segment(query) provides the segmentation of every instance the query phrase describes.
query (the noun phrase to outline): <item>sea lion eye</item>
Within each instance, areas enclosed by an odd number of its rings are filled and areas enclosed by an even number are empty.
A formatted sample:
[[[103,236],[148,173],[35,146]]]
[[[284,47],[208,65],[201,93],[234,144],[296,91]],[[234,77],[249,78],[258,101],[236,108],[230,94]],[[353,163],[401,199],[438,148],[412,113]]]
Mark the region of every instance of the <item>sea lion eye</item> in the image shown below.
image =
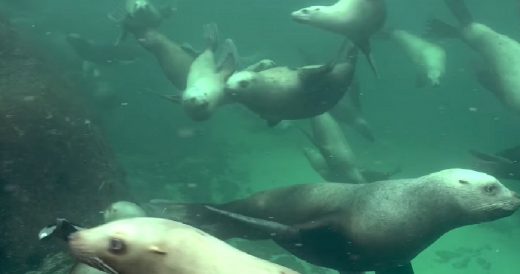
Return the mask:
[[[469,184],[469,182],[465,180],[459,180],[459,183],[462,184]]]
[[[241,88],[245,89],[246,88],[249,86],[249,82],[244,80],[243,80],[238,83],[240,87]]]
[[[498,188],[497,185],[491,184],[493,185],[486,185],[484,188],[484,192],[490,194],[496,192]]]
[[[126,245],[124,241],[120,239],[115,238],[111,238],[113,239],[110,239],[108,250],[112,253],[117,255],[122,254],[126,251]]]

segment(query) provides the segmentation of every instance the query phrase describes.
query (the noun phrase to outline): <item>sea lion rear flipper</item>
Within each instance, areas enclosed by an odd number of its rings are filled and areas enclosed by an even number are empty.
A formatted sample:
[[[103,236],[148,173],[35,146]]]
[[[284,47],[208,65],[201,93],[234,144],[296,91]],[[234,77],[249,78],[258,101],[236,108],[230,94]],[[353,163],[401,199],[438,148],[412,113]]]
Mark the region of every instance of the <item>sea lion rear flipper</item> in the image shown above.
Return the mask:
[[[180,46],[181,49],[195,59],[195,58],[199,56],[202,52],[195,49],[191,44],[187,43],[182,43]]]
[[[359,47],[361,51],[365,56],[376,78],[380,78],[380,76],[376,66],[371,51],[370,39],[365,39],[367,40],[359,41],[356,43],[358,47]]]
[[[224,79],[226,79],[234,73],[239,66],[240,68],[238,51],[234,42],[230,39],[226,39],[222,47],[219,58],[216,63],[218,69],[223,75]]]
[[[205,39],[209,49],[215,51],[217,48],[219,40],[219,34],[218,27],[216,23],[210,23],[203,26],[203,33],[204,39]]]
[[[77,231],[84,229],[76,225],[67,220],[62,218],[58,218],[55,224],[47,226],[40,230],[38,236],[40,240],[47,239],[51,237],[55,237],[65,241],[68,241],[69,236],[73,233]]]
[[[412,266],[411,263],[406,263],[408,264],[401,265],[393,268],[380,271],[376,271],[375,274],[414,274],[414,271]]]
[[[323,156],[318,150],[311,148],[304,148],[304,154],[311,166],[323,179],[327,181],[331,178],[330,171],[325,158]]]
[[[282,121],[278,119],[266,119],[266,120],[268,127],[272,127],[271,128],[276,126]]]

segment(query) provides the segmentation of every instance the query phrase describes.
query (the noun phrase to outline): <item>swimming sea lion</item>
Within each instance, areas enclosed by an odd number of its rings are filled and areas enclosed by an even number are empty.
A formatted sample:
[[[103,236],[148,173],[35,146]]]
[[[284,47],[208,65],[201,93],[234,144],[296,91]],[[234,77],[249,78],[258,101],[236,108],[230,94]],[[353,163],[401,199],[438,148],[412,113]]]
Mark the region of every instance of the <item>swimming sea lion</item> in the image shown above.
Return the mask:
[[[135,61],[136,59],[137,52],[131,48],[122,45],[116,46],[109,44],[96,43],[86,39],[78,34],[74,33],[69,33],[66,38],[69,45],[73,48],[75,52],[82,60],[91,62],[100,65],[107,65],[123,63],[130,63]]]
[[[520,197],[500,183],[497,179],[487,174],[465,169],[448,169],[417,178],[386,181],[364,184],[323,183],[316,184],[297,185],[261,192],[246,198],[219,205],[183,204],[160,203],[147,205],[151,213],[189,223],[223,239],[238,237],[252,239],[272,239],[291,253],[311,263],[337,270],[341,273],[362,273],[369,270],[378,273],[414,273],[410,261],[431,244],[448,231],[463,226],[491,221],[511,215],[520,207]]]
[[[106,209],[102,211],[105,224],[106,223],[122,219],[138,217],[145,217],[146,213],[140,206],[132,202],[124,201],[119,201],[112,204]]]
[[[353,81],[352,85],[349,88],[346,95],[341,99],[335,107],[330,110],[330,114],[339,122],[343,122],[354,129],[356,131],[363,137],[369,141],[374,142],[375,138],[371,128],[368,122],[363,115],[362,111],[361,100],[361,91],[358,81]]]
[[[386,5],[384,0],[340,0],[330,6],[313,6],[294,11],[291,15],[294,20],[300,23],[311,25],[322,29],[343,35],[352,41],[363,53],[367,58],[372,69],[377,76],[377,71],[371,54],[370,37],[376,32],[382,28],[386,20]]]
[[[503,179],[520,180],[520,146],[516,146],[498,152],[494,154],[489,154],[474,150],[469,151],[477,161],[475,168],[486,172]]]
[[[122,18],[118,18],[113,14],[109,14],[110,19],[122,25],[122,31],[115,44],[118,45],[127,37],[128,33],[141,33],[150,29],[157,29],[162,24],[163,20],[171,16],[176,10],[175,8],[169,5],[159,9],[154,6],[149,0],[125,0],[125,3],[123,11]]]
[[[196,57],[191,54],[179,45],[155,29],[151,29],[146,31],[139,36],[136,37],[139,43],[146,49],[154,55],[168,80],[180,91],[185,90],[188,76],[191,65]]]
[[[520,76],[520,43],[517,41],[503,34],[497,32],[485,25],[474,21],[471,14],[465,4],[464,0],[445,0],[445,2],[460,23],[460,29],[455,28],[444,23],[438,20],[432,20],[429,25],[429,34],[437,36],[459,37],[468,45],[481,55],[485,65],[486,69],[478,72],[478,79],[481,85],[495,94],[505,106],[517,112],[520,112]]]
[[[202,231],[184,224],[165,219],[153,218],[132,218],[112,222],[96,227],[75,232],[69,236],[69,246],[73,254],[80,261],[108,273],[141,274],[203,274],[207,273],[224,274],[241,274],[245,273],[266,274],[299,274],[294,271],[276,264],[249,255]]]
[[[215,53],[217,49],[217,34],[216,25],[210,24],[205,26],[206,36],[209,45],[207,49],[195,59],[191,65],[187,80],[187,87],[182,96],[182,104],[185,111],[193,120],[200,121],[207,120],[219,106],[226,104],[231,102],[229,94],[224,91],[226,81],[235,70],[237,57],[235,47],[231,39],[227,39],[223,46],[223,59],[220,64],[216,58]]]
[[[394,30],[390,32],[390,36],[405,52],[411,59],[415,65],[418,71],[417,78],[417,86],[421,87],[427,84],[435,87],[440,85],[440,81],[444,74],[446,69],[446,52],[441,46],[404,30]]]
[[[319,167],[317,170],[325,180],[333,182],[338,182],[361,183],[366,182],[361,172],[357,166],[354,153],[347,141],[345,135],[336,121],[328,112],[311,118],[312,130],[313,134],[306,134],[318,150],[321,157],[308,150],[305,151],[307,158],[313,167]],[[324,168],[322,162],[326,163]]]
[[[283,66],[270,67],[264,70],[256,71],[247,70],[234,73],[226,82],[226,92],[230,93],[234,100],[242,104],[265,119],[271,127],[283,120],[293,120],[310,118],[328,111],[342,98],[349,86],[354,75],[357,56],[357,51],[353,46],[348,49],[348,60],[343,62],[319,65],[306,66],[294,69]]]

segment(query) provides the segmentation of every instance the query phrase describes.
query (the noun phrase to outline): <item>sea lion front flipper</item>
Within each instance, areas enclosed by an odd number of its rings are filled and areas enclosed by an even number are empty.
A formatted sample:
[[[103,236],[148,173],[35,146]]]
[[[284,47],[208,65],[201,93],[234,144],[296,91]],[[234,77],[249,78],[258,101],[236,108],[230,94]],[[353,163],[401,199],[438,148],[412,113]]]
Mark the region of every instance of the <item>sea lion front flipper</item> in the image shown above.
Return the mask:
[[[411,263],[406,263],[408,264],[401,265],[390,269],[374,272],[377,274],[414,274],[414,271],[412,266]]]
[[[483,161],[487,162],[491,162],[505,164],[509,165],[515,163],[510,160],[502,157],[489,154],[474,150],[469,150],[470,154],[476,158]]]
[[[70,235],[73,233],[83,229],[83,228],[72,223],[66,219],[58,218],[55,224],[47,226],[40,230],[38,236],[40,240],[47,239],[51,237],[55,237],[65,241],[68,241]]]
[[[182,43],[180,46],[181,49],[195,59],[197,57],[203,53],[200,51],[195,49],[191,44],[187,43]]]
[[[329,166],[327,164],[326,160],[323,156],[317,149],[309,148],[304,148],[303,150],[305,156],[313,169],[324,179],[328,181],[330,177],[331,178]]]
[[[270,235],[274,239],[280,238],[285,240],[288,239],[297,239],[299,231],[291,226],[272,221],[246,216],[241,214],[235,213],[229,211],[223,210],[210,206],[206,206],[207,209],[211,211],[235,220],[245,224],[249,225],[266,233]]]

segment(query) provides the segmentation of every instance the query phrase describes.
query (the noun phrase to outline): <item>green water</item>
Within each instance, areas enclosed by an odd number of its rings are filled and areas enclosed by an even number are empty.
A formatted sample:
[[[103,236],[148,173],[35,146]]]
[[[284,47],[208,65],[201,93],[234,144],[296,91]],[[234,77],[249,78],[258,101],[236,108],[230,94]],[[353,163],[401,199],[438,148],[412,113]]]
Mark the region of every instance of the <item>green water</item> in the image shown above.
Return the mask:
[[[125,174],[131,197],[140,202],[156,198],[197,202],[209,201],[220,202],[238,198],[257,191],[300,183],[316,183],[324,180],[311,168],[301,149],[312,146],[298,128],[308,126],[307,121],[288,122],[271,129],[255,114],[237,104],[220,108],[208,122],[192,122],[179,106],[143,92],[171,93],[175,92],[152,56],[141,48],[136,63],[101,68],[103,74],[112,84],[117,93],[116,103],[109,108],[90,106],[96,114],[95,123],[99,124]],[[399,167],[403,170],[393,178],[417,177],[447,168],[472,168],[474,162],[468,149],[493,152],[517,145],[520,139],[520,117],[502,105],[492,93],[481,87],[474,77],[473,68],[479,64],[479,56],[463,43],[457,40],[441,42],[448,55],[447,70],[440,87],[416,88],[415,83],[415,69],[410,60],[395,44],[377,36],[373,42],[373,52],[381,77],[376,80],[363,57],[359,59],[356,73],[362,89],[363,113],[373,130],[377,142],[369,143],[348,127],[344,127],[346,136],[354,151],[360,166],[383,170]],[[220,0],[178,0],[178,11],[173,18],[163,23],[160,30],[175,41],[188,42],[196,48],[203,48],[202,24],[216,21],[223,36],[233,38],[242,56],[274,59],[279,65],[304,66],[303,50],[315,60],[326,62],[334,56],[341,40],[338,36],[293,22],[289,16],[291,11],[314,4],[328,4],[334,1]],[[79,72],[81,68],[76,56],[64,40],[65,34],[74,32],[90,39],[112,43],[121,29],[105,16],[118,7],[117,0],[52,0],[46,1],[0,0],[0,7],[25,37],[69,72]],[[516,214],[501,220],[451,231],[419,255],[413,262],[416,273],[423,274],[443,273],[450,274],[512,274],[519,273],[520,217]],[[388,1],[389,16],[386,27],[404,29],[421,34],[428,19],[436,17],[455,22],[443,4],[428,0],[408,1]],[[499,1],[467,0],[467,4],[477,20],[514,39],[520,40],[520,8],[516,0]],[[318,269],[295,259],[269,242],[253,243],[238,241],[238,246],[255,255],[276,261],[306,273],[335,273],[324,269]],[[518,181],[504,180],[503,184],[519,192]],[[21,273],[11,264],[8,271],[0,266],[0,273]],[[140,48],[131,36],[124,43]],[[40,257],[31,262],[35,270],[41,262]],[[91,208],[93,213],[102,208]]]

